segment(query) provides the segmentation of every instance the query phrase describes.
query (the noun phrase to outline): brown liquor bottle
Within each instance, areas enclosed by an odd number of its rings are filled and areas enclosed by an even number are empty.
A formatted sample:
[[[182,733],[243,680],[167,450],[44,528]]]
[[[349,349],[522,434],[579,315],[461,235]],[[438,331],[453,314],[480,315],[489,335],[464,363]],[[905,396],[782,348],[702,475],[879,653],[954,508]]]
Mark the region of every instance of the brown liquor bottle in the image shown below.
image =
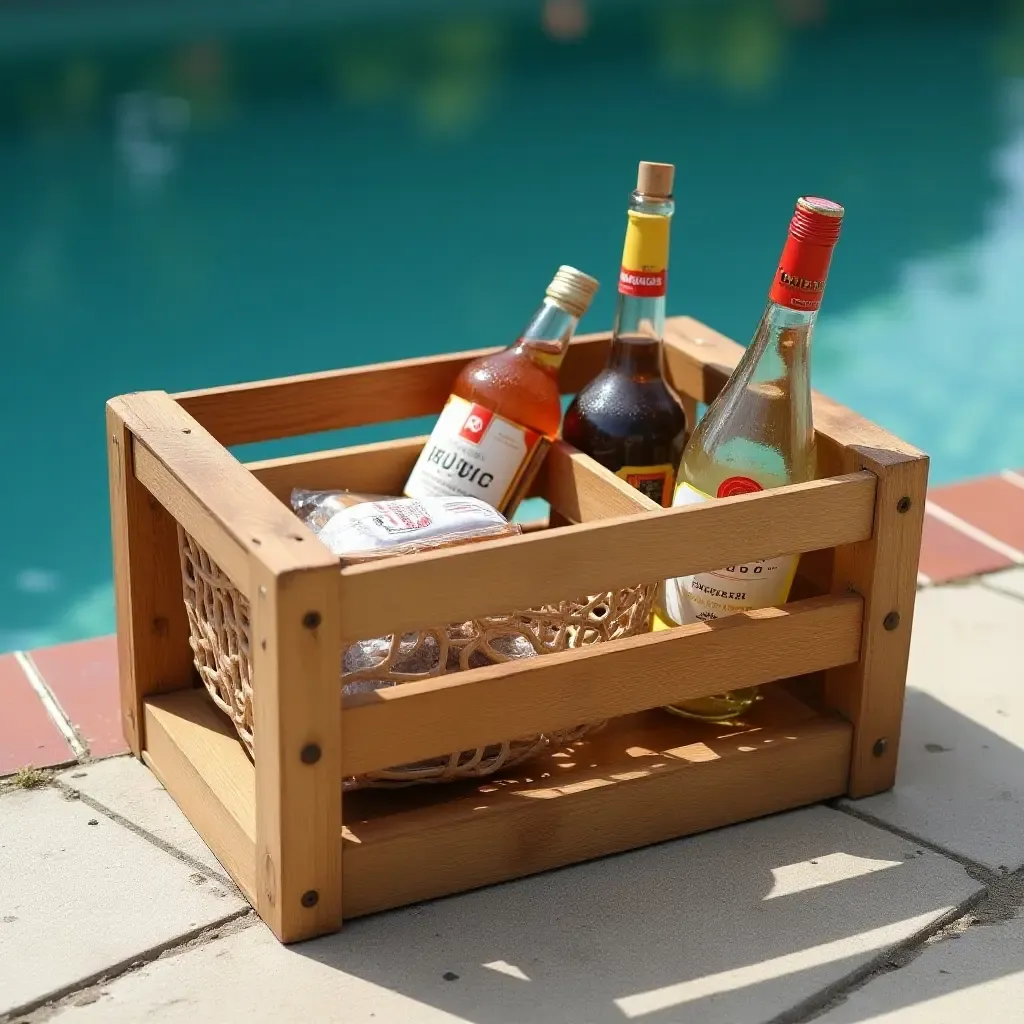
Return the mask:
[[[481,498],[510,519],[525,494],[562,422],[558,372],[571,337],[597,289],[598,281],[574,268],[562,265],[548,287],[543,301],[514,345],[468,363],[455,380],[451,394],[404,487],[405,496],[415,498],[439,495]]]
[[[663,506],[671,505],[675,474],[685,443],[687,423],[683,409],[666,384],[662,373],[662,335],[664,330],[670,219],[675,209],[672,194],[674,166],[641,161],[636,189],[631,196],[610,357],[607,367],[577,395],[564,416],[563,438]]]

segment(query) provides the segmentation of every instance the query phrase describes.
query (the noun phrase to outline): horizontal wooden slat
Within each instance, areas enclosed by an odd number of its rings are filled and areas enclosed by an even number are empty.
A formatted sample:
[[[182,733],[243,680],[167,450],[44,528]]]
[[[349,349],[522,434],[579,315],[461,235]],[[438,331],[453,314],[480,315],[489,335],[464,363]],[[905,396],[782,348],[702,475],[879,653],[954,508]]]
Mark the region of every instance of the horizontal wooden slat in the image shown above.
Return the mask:
[[[832,798],[845,792],[850,755],[851,726],[837,717],[817,716],[793,698],[772,688],[736,728],[711,729],[655,711],[618,720],[572,749],[545,755],[495,781],[485,779],[476,785],[421,787],[386,793],[357,793],[347,797],[343,868],[346,882],[344,916],[350,918],[506,880]]]
[[[164,392],[145,392],[125,396],[112,400],[132,434],[136,477],[208,552],[241,590],[249,596],[248,561],[257,559],[275,574],[339,564],[337,560],[295,516],[201,426]]]
[[[420,436],[293,456],[248,462],[244,465],[268,490],[285,503],[289,502],[292,489],[297,487],[313,490],[346,490],[384,495],[399,495],[427,438]]]
[[[789,553],[798,553],[863,540],[871,534],[876,479],[871,473],[864,472],[710,502],[551,530],[546,532],[346,567],[341,572],[341,607],[343,636],[359,639],[533,607],[550,602]]]
[[[413,359],[180,393],[174,396],[181,406],[225,446],[435,414],[440,411],[460,370],[472,359],[499,351],[498,347]],[[601,370],[607,358],[611,335],[604,333],[576,337],[569,348],[559,378],[563,393],[575,392]]]
[[[344,774],[357,774],[524,735],[547,732],[680,701],[856,662],[860,647],[862,603],[858,595],[813,598],[778,608],[762,609],[708,623],[700,623],[613,642],[375,691],[346,698],[341,719]]]
[[[225,716],[216,709],[203,691],[191,689],[148,699],[145,704],[145,744],[144,759],[251,903],[255,905],[256,877],[256,798],[255,771]]]
[[[627,515],[637,512],[656,511],[660,508],[658,504],[592,459],[563,441],[558,441],[550,449],[541,468],[538,490],[557,512],[572,522],[579,523]]]

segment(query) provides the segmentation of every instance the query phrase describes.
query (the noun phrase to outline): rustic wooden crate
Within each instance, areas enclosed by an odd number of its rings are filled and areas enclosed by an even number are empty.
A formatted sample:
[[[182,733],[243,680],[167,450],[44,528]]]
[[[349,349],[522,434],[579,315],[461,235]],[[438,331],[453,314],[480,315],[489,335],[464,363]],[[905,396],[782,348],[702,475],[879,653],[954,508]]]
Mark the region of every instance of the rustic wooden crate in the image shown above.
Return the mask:
[[[398,493],[424,437],[242,465],[224,446],[438,413],[470,352],[179,394],[139,393],[113,399],[107,409],[122,713],[130,748],[154,771],[275,934],[286,943],[333,931],[347,918],[467,889],[846,794],[858,797],[890,788],[895,775],[928,467],[928,457],[827,398],[814,396],[821,480],[676,510],[662,510],[569,446],[555,445],[537,486],[561,526],[508,539],[344,568],[284,504],[292,486]],[[342,641],[407,630],[790,552],[803,553],[797,585],[788,605],[350,698],[338,699]],[[252,603],[256,754],[250,762],[227,720],[196,685],[181,585],[176,522],[204,547]],[[577,745],[490,780],[386,792],[342,793],[342,776],[605,717],[617,720]],[[691,409],[715,395],[743,350],[705,326],[685,317],[668,321],[667,372]],[[775,683],[739,725],[713,726],[668,716],[659,705],[741,686]],[[605,364],[610,338],[602,333],[573,341],[562,372],[563,392],[575,392]]]

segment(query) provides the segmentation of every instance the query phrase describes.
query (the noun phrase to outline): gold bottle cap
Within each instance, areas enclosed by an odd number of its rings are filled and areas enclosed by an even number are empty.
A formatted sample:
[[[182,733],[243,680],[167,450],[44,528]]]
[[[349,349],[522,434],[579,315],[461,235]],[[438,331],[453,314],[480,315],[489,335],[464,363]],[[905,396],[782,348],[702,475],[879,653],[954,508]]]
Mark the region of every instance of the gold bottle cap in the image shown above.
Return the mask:
[[[570,266],[564,265],[558,269],[545,294],[578,319],[585,314],[598,287],[598,280]]]
[[[675,169],[673,164],[642,161],[639,164],[636,191],[654,197],[667,198],[672,196]]]

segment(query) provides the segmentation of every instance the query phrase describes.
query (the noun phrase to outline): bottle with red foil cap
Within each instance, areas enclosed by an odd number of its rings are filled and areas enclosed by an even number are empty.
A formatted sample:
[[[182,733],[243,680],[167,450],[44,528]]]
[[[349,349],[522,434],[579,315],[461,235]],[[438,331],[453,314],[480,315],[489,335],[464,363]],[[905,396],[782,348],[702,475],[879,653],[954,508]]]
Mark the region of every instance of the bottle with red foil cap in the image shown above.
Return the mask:
[[[797,202],[766,307],[750,345],[729,380],[694,431],[681,460],[673,502],[677,506],[811,480],[815,475],[815,449],[811,407],[810,340],[845,210],[838,204],[823,198],[801,197]],[[716,619],[738,612],[786,602],[800,556],[786,555],[666,581],[660,593],[653,624],[655,629]],[[682,703],[668,710],[688,716],[718,721],[735,717],[745,711],[757,696],[755,687]]]

